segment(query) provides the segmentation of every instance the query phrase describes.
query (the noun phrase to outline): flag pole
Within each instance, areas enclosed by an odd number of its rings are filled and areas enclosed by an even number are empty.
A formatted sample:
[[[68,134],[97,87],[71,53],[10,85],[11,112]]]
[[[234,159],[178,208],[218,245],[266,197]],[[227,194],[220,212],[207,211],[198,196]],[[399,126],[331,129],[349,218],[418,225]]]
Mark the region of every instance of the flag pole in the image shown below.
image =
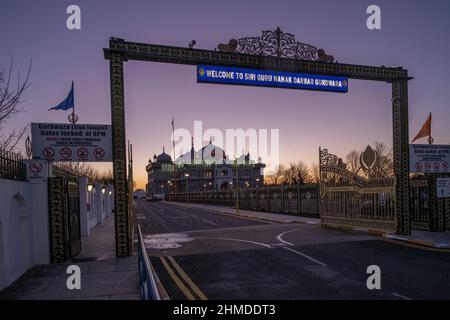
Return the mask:
[[[176,171],[175,158],[176,154],[175,152],[175,148],[174,125],[174,117],[172,117],[172,136],[173,154],[173,168],[172,179],[173,179],[175,171]],[[175,184],[175,189],[174,191],[176,194],[177,190],[176,186]]]
[[[75,111],[75,107],[74,88],[74,84],[72,80],[72,82],[71,88],[73,103],[72,112],[70,116],[69,114],[69,121],[73,124],[74,124],[79,120],[76,118]]]
[[[433,139],[431,135],[432,115],[431,111],[429,116],[430,120],[430,126],[429,135],[428,142],[430,145],[433,144]]]
[[[174,155],[173,161],[175,161],[175,155],[176,155],[175,151],[175,147],[174,132],[174,119],[172,116],[172,136],[173,152],[173,157]]]
[[[72,80],[73,99],[73,110],[72,115],[73,123],[74,125],[77,121],[75,117],[76,117],[75,112],[75,98],[74,87],[74,83]]]

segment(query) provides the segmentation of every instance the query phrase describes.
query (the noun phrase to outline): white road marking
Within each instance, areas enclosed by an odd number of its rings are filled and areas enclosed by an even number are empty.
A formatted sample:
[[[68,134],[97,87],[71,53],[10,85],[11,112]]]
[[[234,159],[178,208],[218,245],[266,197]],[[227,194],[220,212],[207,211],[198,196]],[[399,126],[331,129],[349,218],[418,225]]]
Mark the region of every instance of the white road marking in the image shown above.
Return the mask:
[[[325,267],[327,266],[326,264],[315,259],[303,253],[288,247],[282,247],[285,249],[302,256],[313,262]]]
[[[393,292],[392,295],[396,297],[400,298],[404,300],[412,300],[412,299],[403,295]]]
[[[209,224],[213,226],[217,226],[215,227],[219,226],[215,223],[208,220],[203,219],[202,222]]]
[[[222,240],[235,241],[249,243],[261,246],[268,248],[272,248],[272,246],[268,244],[247,240],[230,238],[226,238],[200,237],[192,237],[195,239],[209,239]]]
[[[282,237],[287,234],[295,231],[302,230],[306,230],[315,229],[316,227],[312,228],[298,228],[289,230],[282,233],[277,236],[276,237],[277,240],[282,243],[286,245],[294,246],[296,245],[283,239]]]
[[[282,233],[277,236],[276,237],[277,240],[282,243],[287,245],[294,246],[296,246],[292,243],[284,240],[282,238],[285,234],[299,230],[303,230],[300,228],[296,228],[298,229],[294,229],[286,231]]]

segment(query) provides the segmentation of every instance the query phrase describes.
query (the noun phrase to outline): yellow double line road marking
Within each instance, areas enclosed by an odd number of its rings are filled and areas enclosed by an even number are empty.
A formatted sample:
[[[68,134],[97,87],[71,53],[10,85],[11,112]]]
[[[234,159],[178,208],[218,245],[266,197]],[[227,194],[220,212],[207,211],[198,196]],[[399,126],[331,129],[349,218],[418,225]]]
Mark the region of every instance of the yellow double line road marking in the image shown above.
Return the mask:
[[[196,296],[201,300],[208,300],[205,294],[200,290],[186,273],[176,261],[173,257],[169,256],[166,258],[170,261],[168,262],[164,257],[160,257],[162,263],[171,278],[175,283],[178,287],[189,300],[196,300]],[[176,272],[170,267],[170,262],[176,271]],[[179,278],[181,277],[184,281],[184,282]],[[178,272],[178,275],[175,273]]]

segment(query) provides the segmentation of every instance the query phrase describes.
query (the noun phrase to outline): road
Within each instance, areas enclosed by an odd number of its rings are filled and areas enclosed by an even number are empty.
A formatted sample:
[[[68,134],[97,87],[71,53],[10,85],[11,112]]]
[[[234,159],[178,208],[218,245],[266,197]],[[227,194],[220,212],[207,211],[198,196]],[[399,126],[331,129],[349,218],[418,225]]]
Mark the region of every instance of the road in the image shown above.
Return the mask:
[[[171,299],[379,299],[450,299],[450,253],[442,250],[423,249],[391,242],[366,234],[330,229],[315,225],[299,224],[277,224],[214,213],[170,203],[138,201],[136,205],[136,222],[142,226],[147,252],[161,282]],[[378,265],[381,271],[381,290],[369,290],[365,282],[369,276],[366,271],[369,265]]]

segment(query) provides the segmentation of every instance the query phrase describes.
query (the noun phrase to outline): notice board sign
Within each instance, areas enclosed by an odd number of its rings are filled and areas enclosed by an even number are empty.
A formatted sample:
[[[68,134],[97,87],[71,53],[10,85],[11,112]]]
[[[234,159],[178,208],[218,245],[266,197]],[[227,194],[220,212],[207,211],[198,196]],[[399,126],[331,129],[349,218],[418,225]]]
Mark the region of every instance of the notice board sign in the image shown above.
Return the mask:
[[[97,124],[74,124],[52,123],[31,123],[32,139],[32,153],[34,159],[44,159],[52,161],[67,162],[112,162],[112,129],[111,125]]]
[[[450,158],[450,145],[417,144],[410,144],[410,172],[417,173],[446,173],[450,172],[449,168]]]

